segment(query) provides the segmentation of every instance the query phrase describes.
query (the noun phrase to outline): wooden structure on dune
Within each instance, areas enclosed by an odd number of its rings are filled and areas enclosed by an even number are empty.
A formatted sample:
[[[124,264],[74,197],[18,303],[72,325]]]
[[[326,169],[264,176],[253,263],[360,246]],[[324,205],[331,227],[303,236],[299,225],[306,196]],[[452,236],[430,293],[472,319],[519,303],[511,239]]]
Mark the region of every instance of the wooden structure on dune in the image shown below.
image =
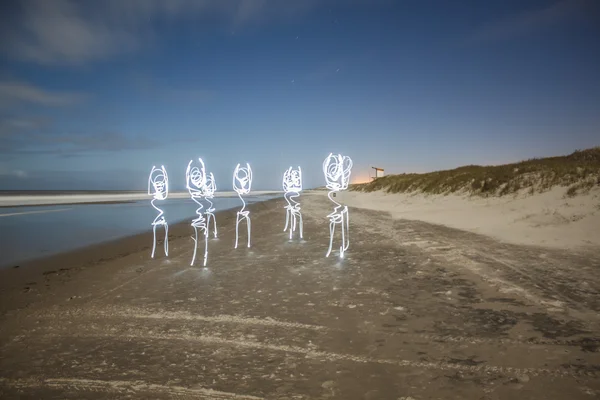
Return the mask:
[[[384,176],[384,170],[383,168],[373,167],[371,168],[375,170],[375,176],[371,177],[373,180]]]

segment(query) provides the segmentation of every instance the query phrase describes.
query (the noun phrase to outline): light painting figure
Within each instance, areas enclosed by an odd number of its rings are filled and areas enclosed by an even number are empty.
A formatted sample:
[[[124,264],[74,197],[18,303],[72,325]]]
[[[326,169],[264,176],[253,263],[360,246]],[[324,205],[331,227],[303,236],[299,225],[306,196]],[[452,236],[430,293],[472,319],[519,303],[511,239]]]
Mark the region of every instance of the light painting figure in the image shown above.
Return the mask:
[[[252,177],[252,171],[250,166],[247,162],[246,167],[240,167],[240,163],[236,165],[233,176],[233,187],[242,202],[242,208],[237,212],[236,227],[236,234],[235,249],[238,245],[239,227],[239,222],[245,219],[247,223],[248,238],[247,245],[249,248],[251,244],[250,237],[251,239],[251,221],[249,216],[250,210],[245,210],[246,204],[242,196],[249,193],[251,189]]]
[[[160,169],[153,166],[148,181],[148,195],[152,195],[153,197],[151,204],[159,213],[154,220],[152,224],[153,228],[153,245],[151,258],[154,258],[157,240],[156,237],[156,232],[157,226],[164,226],[165,231],[164,248],[166,257],[168,255],[168,224],[164,216],[164,212],[154,204],[157,201],[162,201],[167,199],[169,190],[168,183],[168,176],[165,167],[162,165]]]
[[[213,212],[215,211],[212,200],[210,200],[214,198],[214,194],[216,190],[216,184],[215,179],[212,172],[207,176],[204,194],[206,200],[209,204],[205,212],[207,220],[207,231],[210,232],[210,224],[212,219],[214,230],[213,232],[215,240],[217,237],[217,231],[216,218]],[[207,233],[207,237],[209,236]]]
[[[285,193],[284,196],[288,204],[286,207],[286,221],[284,229],[284,233],[289,228],[289,238],[292,239],[293,234],[296,230],[297,224],[299,227],[299,235],[301,240],[303,237],[303,223],[300,208],[300,204],[294,199],[300,196],[298,195],[302,190],[302,174],[300,166],[297,170],[293,170],[291,166],[285,171],[283,178],[283,188]]]
[[[194,251],[192,260],[190,265],[194,265],[198,244],[198,229],[203,233],[205,240],[204,263],[202,264],[206,267],[208,251],[208,231],[207,222],[204,217],[202,199],[205,195],[207,177],[206,176],[204,161],[199,157],[199,166],[192,166],[193,160],[190,161],[186,170],[186,186],[190,194],[191,198],[198,206],[196,210],[197,218],[191,221],[191,225],[194,229],[194,236],[191,237],[194,241]]]
[[[352,165],[352,160],[348,157],[340,154],[336,155],[331,154],[324,160],[323,169],[326,181],[326,186],[329,190],[328,197],[335,205],[334,211],[328,215],[330,222],[330,242],[326,257],[331,253],[336,224],[341,224],[342,244],[340,247],[340,257],[344,258],[344,252],[349,248],[349,220],[348,207],[342,205],[333,199],[336,192],[347,189],[349,183]]]

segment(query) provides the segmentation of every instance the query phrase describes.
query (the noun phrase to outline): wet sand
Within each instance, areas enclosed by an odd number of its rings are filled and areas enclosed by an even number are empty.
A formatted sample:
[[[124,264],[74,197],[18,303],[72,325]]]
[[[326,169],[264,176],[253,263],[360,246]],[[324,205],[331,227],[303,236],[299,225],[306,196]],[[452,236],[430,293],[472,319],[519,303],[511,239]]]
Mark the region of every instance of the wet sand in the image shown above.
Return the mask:
[[[33,194],[25,193],[10,194],[0,193],[0,208],[11,207],[30,207],[39,206],[62,205],[87,204],[113,204],[133,202],[142,200],[147,201],[152,198],[145,192],[101,192],[97,193],[87,192],[79,192],[56,194],[49,193],[44,194],[33,192]],[[169,200],[178,199],[184,199],[189,200],[189,192],[173,192],[169,194]],[[253,197],[265,195],[283,195],[282,191],[253,191],[250,196]],[[238,197],[235,191],[221,191],[214,194],[215,198],[228,197]]]
[[[571,251],[503,243],[479,234],[413,220],[391,218],[388,212],[350,208],[350,247],[344,259],[324,257],[329,238],[326,216],[332,209],[326,197],[316,194],[301,196],[306,240],[292,240],[282,231],[285,217],[283,198],[251,205],[253,247],[233,249],[235,230],[235,209],[218,213],[219,239],[209,242],[209,269],[189,266],[193,249],[189,225],[181,224],[170,228],[170,257],[165,258],[159,245],[156,259],[150,259],[151,232],[0,271],[0,397],[28,399],[173,398],[220,399],[591,399],[600,396],[600,253],[592,250]]]
[[[0,209],[5,208],[11,208],[34,207],[43,207],[59,205],[61,206],[74,205],[78,205],[101,204],[121,204],[134,203],[138,200],[115,200],[111,201],[98,201],[76,202],[70,202],[58,203],[54,204],[52,203],[30,204],[16,204],[6,205],[0,204]]]

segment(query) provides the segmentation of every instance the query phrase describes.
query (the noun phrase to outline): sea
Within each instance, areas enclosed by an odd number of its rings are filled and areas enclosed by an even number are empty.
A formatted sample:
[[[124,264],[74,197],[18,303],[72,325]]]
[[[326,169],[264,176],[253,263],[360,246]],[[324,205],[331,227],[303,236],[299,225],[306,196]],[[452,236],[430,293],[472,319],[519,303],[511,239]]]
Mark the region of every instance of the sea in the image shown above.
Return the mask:
[[[151,224],[157,213],[148,200],[141,200],[132,202],[118,203],[67,204],[11,207],[0,207],[0,268],[15,267],[22,262],[43,257],[129,236],[151,230]],[[170,225],[194,218],[197,205],[189,199],[169,199],[156,203],[165,212],[165,217]],[[241,207],[240,198],[233,197],[217,197],[213,199],[215,213],[223,210]],[[263,201],[282,196],[277,194],[244,197],[247,204]]]

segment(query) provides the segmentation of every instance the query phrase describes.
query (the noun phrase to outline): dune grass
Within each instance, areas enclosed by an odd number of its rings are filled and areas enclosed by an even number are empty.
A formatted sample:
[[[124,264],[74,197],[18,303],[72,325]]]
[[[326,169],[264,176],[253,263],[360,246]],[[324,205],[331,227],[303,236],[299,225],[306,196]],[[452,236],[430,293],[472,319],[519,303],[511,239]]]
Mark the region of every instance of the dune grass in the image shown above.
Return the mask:
[[[419,192],[429,194],[467,193],[472,195],[485,196],[502,196],[524,191],[532,194],[546,191],[556,186],[566,187],[566,196],[572,196],[586,192],[595,186],[600,186],[600,146],[585,150],[580,150],[566,156],[532,159],[516,163],[496,166],[487,166],[469,165],[450,170],[419,174],[414,173],[384,176],[368,183],[351,185],[349,189],[355,191],[369,192],[383,190],[389,193],[396,193]]]

